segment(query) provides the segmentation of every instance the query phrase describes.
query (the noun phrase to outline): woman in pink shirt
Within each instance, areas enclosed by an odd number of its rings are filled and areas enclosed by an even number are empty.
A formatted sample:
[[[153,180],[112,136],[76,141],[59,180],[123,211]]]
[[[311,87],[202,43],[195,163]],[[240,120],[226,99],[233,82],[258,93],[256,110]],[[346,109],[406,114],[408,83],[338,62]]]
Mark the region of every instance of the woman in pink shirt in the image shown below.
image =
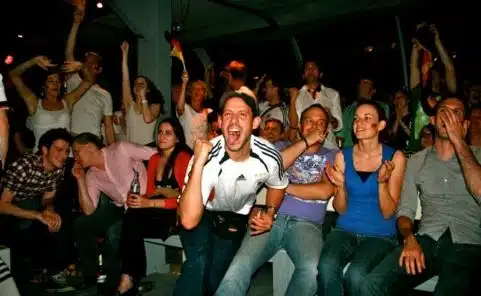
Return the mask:
[[[160,123],[158,135],[156,140],[159,152],[151,157],[148,164],[148,175],[146,195],[142,196],[134,195],[129,196],[127,203],[129,208],[124,218],[121,241],[122,263],[122,276],[116,295],[136,295],[136,285],[145,274],[146,270],[146,259],[143,238],[160,238],[164,240],[169,236],[177,221],[176,209],[177,205],[177,197],[181,192],[187,168],[192,152],[186,145],[183,130],[179,122],[172,118],[167,118]]]

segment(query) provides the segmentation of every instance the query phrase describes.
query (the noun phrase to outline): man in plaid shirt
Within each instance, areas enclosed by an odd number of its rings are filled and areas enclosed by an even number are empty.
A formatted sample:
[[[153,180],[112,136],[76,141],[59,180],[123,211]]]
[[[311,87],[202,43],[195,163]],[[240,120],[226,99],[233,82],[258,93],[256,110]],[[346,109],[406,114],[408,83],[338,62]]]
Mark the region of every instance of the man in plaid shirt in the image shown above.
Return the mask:
[[[65,171],[65,162],[69,155],[72,138],[66,129],[54,129],[47,131],[39,140],[39,153],[26,153],[6,168],[2,181],[3,190],[0,199],[0,244],[4,244],[10,247],[15,254],[16,247],[19,253],[24,253],[20,250],[26,251],[25,255],[30,256],[33,250],[42,250],[39,246],[45,243],[46,233],[59,232],[62,220],[59,214],[54,211],[53,202],[57,188],[63,179]],[[45,259],[54,261],[58,254],[52,254],[53,258],[42,254]]]

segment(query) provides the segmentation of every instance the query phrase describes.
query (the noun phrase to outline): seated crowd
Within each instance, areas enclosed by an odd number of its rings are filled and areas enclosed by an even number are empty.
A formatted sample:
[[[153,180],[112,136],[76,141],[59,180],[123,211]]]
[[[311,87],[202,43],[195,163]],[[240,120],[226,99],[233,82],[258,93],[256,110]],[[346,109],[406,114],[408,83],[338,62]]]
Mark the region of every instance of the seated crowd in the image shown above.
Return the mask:
[[[129,44],[122,43],[122,110],[114,117],[111,95],[96,83],[102,71],[102,58],[98,53],[87,52],[82,63],[74,60],[75,38],[84,15],[77,10],[67,44],[65,66],[56,68],[45,56],[35,57],[11,70],[9,77],[28,109],[27,123],[33,133],[35,145],[31,151],[19,144],[27,142],[24,134],[13,131],[15,159],[7,159],[8,128],[2,119],[0,141],[2,166],[0,209],[0,244],[9,246],[12,256],[12,274],[17,283],[43,283],[49,291],[86,290],[98,285],[100,265],[107,278],[98,291],[106,295],[136,295],[146,274],[148,256],[144,248],[144,238],[166,239],[172,235],[179,235],[186,256],[174,295],[247,295],[253,275],[280,250],[285,250],[295,267],[285,295],[403,295],[434,275],[440,275],[433,295],[474,295],[481,292],[476,281],[481,272],[481,148],[476,147],[481,137],[480,98],[467,91],[468,99],[457,92],[453,66],[436,32],[436,44],[446,71],[446,92],[421,92],[424,78],[419,67],[420,45],[415,41],[412,48],[410,91],[400,90],[393,93],[394,113],[389,113],[390,105],[375,99],[376,89],[372,77],[359,78],[357,98],[349,105],[342,109],[340,93],[320,83],[322,75],[316,61],[305,61],[303,71],[304,86],[289,89],[286,100],[275,77],[263,76],[252,91],[246,86],[247,70],[243,62],[231,61],[220,74],[226,80],[226,89],[217,97],[207,83],[199,79],[189,83],[189,74],[182,73],[181,84],[172,88],[173,114],[165,114],[162,95],[148,78],[140,75],[130,84],[127,63]],[[20,78],[24,72],[35,65],[47,69],[43,94],[35,95]],[[328,204],[331,199],[337,217],[326,235]],[[5,95],[0,88],[0,116],[5,117]],[[415,219],[419,205],[423,209],[419,222]],[[0,259],[0,276],[8,269]],[[264,193],[264,205],[255,204]],[[0,290],[8,276],[0,278]],[[61,88],[65,81],[67,86],[66,95]]]

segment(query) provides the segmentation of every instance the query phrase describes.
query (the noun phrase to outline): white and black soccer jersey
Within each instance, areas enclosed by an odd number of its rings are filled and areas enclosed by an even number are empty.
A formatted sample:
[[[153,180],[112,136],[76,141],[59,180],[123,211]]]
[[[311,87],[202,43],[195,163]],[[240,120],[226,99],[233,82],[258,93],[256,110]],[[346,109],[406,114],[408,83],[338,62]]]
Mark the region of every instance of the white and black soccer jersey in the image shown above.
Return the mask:
[[[246,161],[236,162],[230,159],[224,147],[225,143],[222,135],[211,140],[213,146],[203,170],[201,187],[203,202],[208,210],[217,211],[229,211],[241,214],[248,214],[256,200],[256,194],[261,186],[265,184],[270,188],[279,189],[287,188],[288,180],[284,172],[281,156],[274,146],[267,141],[255,136],[251,136],[251,149],[250,156]],[[193,160],[191,159],[186,176],[185,185],[188,181]],[[214,194],[213,197],[209,198],[213,190]]]

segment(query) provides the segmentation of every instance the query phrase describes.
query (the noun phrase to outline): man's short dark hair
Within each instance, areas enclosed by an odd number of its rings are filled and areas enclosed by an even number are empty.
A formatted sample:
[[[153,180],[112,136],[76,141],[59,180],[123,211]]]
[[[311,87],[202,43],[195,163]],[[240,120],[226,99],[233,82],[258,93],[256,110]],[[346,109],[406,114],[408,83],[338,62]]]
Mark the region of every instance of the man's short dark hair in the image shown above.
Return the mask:
[[[96,147],[100,149],[103,145],[101,139],[97,136],[91,133],[85,132],[86,133],[82,133],[74,137],[73,142],[74,144],[78,144],[82,145],[91,144],[95,145]]]
[[[267,126],[267,123],[272,122],[273,122],[279,125],[280,127],[281,133],[284,133],[285,129],[285,126],[284,125],[279,119],[275,118],[270,118],[264,121],[264,128],[266,124]]]
[[[233,60],[235,61],[231,61],[226,67],[225,70],[231,74],[232,78],[236,80],[240,80],[245,82],[247,78],[247,69],[244,63],[237,61]]]
[[[304,119],[306,113],[310,110],[316,108],[320,109],[325,115],[326,116],[326,120],[329,121],[329,114],[327,110],[320,104],[314,104],[312,105],[311,105],[304,110],[303,111],[301,114],[300,121],[302,123]]]
[[[69,146],[72,142],[72,137],[71,135],[66,129],[62,128],[58,128],[54,129],[51,129],[46,132],[40,137],[38,147],[40,151],[45,146],[48,150],[56,140],[63,140],[69,144]]]
[[[453,93],[445,93],[447,94],[443,94],[441,99],[437,102],[435,107],[434,110],[434,115],[436,115],[442,102],[447,100],[450,99],[455,99],[459,101],[463,104],[464,110],[464,118],[467,119],[469,118],[471,114],[471,110],[469,105],[465,97],[459,94]]]

